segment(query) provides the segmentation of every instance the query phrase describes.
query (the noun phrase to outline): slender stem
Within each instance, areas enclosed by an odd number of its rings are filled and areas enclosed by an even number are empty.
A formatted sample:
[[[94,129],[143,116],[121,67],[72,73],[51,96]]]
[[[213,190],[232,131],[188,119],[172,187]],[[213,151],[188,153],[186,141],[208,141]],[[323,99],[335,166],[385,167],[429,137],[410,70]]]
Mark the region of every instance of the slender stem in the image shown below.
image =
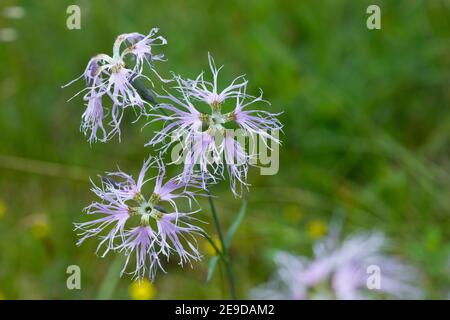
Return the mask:
[[[223,235],[219,220],[212,196],[209,190],[207,190],[209,203],[211,208],[213,218],[216,230],[218,234],[222,249],[222,257],[221,261],[222,261],[224,265],[231,296],[233,300],[237,300],[236,291],[234,283],[234,278],[231,266],[227,248],[225,244]]]
[[[224,276],[223,268],[222,264],[219,264],[218,266],[220,278],[221,288],[221,295],[222,299],[225,299],[226,293],[226,288]]]
[[[212,196],[209,190],[207,190],[208,195],[208,199],[211,209],[215,225],[216,230],[218,234],[220,242],[222,246],[222,250],[224,254],[227,254],[227,251],[225,246],[224,245],[224,240],[220,224],[215,206],[213,201]]]
[[[236,289],[235,289],[233,272],[232,271],[232,267],[228,256],[223,259],[226,271],[226,273],[230,289],[230,293],[233,300],[237,300]]]
[[[124,264],[125,258],[123,255],[117,255],[108,270],[103,280],[99,290],[96,298],[99,300],[105,300],[112,299],[116,288],[119,282],[120,278],[118,275],[119,274],[123,264]]]

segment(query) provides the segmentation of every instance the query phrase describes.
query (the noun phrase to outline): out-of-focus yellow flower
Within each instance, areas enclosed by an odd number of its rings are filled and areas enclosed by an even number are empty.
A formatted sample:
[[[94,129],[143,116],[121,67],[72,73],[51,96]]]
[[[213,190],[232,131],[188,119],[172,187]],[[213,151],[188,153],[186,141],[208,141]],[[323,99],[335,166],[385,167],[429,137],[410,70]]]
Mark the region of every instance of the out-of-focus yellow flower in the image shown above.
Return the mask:
[[[156,294],[157,291],[154,285],[149,280],[145,279],[142,279],[144,280],[133,282],[129,287],[129,293],[132,299],[135,300],[149,300],[153,298]]]
[[[204,242],[204,246],[203,244],[205,254],[212,256],[218,255],[215,249],[211,243],[207,240],[205,238]],[[222,251],[222,247],[219,238],[215,236],[212,236],[211,238],[218,249]]]
[[[6,209],[7,209],[6,205],[4,201],[0,199],[0,218],[4,216],[6,213]]]
[[[31,227],[30,225],[31,232],[35,237],[40,238],[44,238],[48,236],[49,235],[50,229],[47,216],[43,214],[39,214],[34,216],[33,215],[33,219],[31,219]]]
[[[285,206],[283,209],[283,216],[291,223],[297,223],[301,220],[303,215],[301,210],[299,206],[295,204],[290,204],[292,205]]]
[[[317,239],[325,235],[326,234],[328,229],[327,224],[320,220],[313,220],[308,224],[307,229],[308,235],[313,239]]]

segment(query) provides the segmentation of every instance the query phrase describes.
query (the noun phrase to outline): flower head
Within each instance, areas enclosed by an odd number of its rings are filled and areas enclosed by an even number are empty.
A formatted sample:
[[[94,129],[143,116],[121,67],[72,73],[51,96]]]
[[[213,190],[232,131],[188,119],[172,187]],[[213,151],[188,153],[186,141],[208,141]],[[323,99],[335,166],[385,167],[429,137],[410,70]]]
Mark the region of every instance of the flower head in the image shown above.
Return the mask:
[[[87,214],[100,216],[92,220],[75,224],[75,229],[79,231],[80,238],[78,245],[92,237],[99,238],[100,242],[97,251],[102,247],[106,246],[103,256],[111,250],[123,252],[127,258],[122,274],[131,261],[135,261],[135,269],[131,272],[135,278],[141,279],[146,273],[152,280],[158,268],[162,270],[161,255],[167,259],[174,254],[178,256],[181,265],[192,260],[199,260],[201,256],[198,251],[195,236],[202,236],[205,231],[192,223],[198,220],[193,217],[196,211],[186,212],[179,212],[176,201],[180,199],[188,199],[187,203],[190,209],[201,186],[198,178],[194,178],[190,182],[184,181],[179,177],[166,179],[165,175],[166,171],[163,162],[158,158],[149,158],[144,163],[137,179],[121,171],[108,173],[103,178],[100,186],[93,185],[92,191],[101,199],[86,208]],[[146,196],[143,186],[152,179],[154,183],[153,191]],[[158,173],[155,177],[150,179],[145,178],[150,168],[158,169]]]
[[[278,252],[275,256],[275,261],[277,265],[277,271],[273,278],[267,283],[253,290],[252,293],[255,298],[287,299],[367,299],[372,297],[415,298],[421,297],[421,292],[413,283],[417,277],[415,269],[402,263],[397,259],[383,253],[385,246],[385,239],[381,233],[363,233],[350,236],[340,243],[330,236],[324,241],[317,242],[314,247],[314,258],[298,256],[283,252]],[[380,282],[369,289],[368,280],[372,266],[380,269]]]
[[[87,87],[74,96],[87,91],[84,98],[88,110],[83,114],[81,127],[84,134],[89,136],[89,141],[93,142],[99,140],[103,142],[118,134],[120,139],[120,125],[124,110],[129,107],[134,108],[139,116],[146,113],[146,103],[141,97],[133,84],[136,79],[142,78],[151,82],[149,78],[142,73],[144,61],[155,71],[152,62],[156,60],[163,60],[163,54],[155,55],[151,52],[152,46],[166,44],[166,40],[160,36],[156,36],[158,29],[153,28],[147,36],[137,33],[122,34],[117,37],[113,46],[113,52],[111,56],[106,54],[99,54],[90,59],[82,75],[65,86],[70,85],[81,77],[85,79]],[[107,114],[110,118],[108,124],[112,129],[107,133],[103,125],[103,121]],[[111,102],[110,108],[102,104],[107,97]],[[132,62],[129,68],[127,57],[131,57]],[[99,138],[97,134],[100,127],[101,134]],[[104,112],[104,108],[108,108],[108,112]],[[129,46],[123,48],[124,44]]]
[[[162,95],[157,98],[170,101],[162,103],[156,107],[163,114],[150,114],[153,118],[148,122],[163,121],[165,126],[146,144],[152,147],[163,143],[162,150],[166,152],[173,143],[178,142],[183,149],[184,163],[183,177],[188,180],[193,172],[199,169],[202,177],[218,176],[223,177],[226,170],[230,179],[231,189],[235,196],[241,196],[243,188],[248,186],[247,179],[248,167],[256,162],[258,154],[253,150],[247,150],[245,140],[246,135],[255,141],[258,137],[262,138],[264,144],[268,147],[268,139],[277,144],[281,142],[272,132],[281,130],[282,126],[277,118],[277,114],[256,110],[247,110],[248,106],[263,103],[262,95],[255,97],[246,94],[247,82],[243,76],[236,77],[223,91],[218,88],[218,75],[221,68],[217,68],[211,55],[208,55],[209,63],[212,75],[212,82],[206,81],[203,72],[195,79],[186,79],[176,76],[175,80],[177,84],[175,88],[182,98],[178,98],[171,94]],[[234,111],[226,113],[222,112],[230,100],[235,102],[230,104]],[[199,106],[202,102],[210,107],[210,112],[201,112]],[[236,130],[229,128],[234,122],[240,129]],[[240,135],[243,139],[238,139]]]

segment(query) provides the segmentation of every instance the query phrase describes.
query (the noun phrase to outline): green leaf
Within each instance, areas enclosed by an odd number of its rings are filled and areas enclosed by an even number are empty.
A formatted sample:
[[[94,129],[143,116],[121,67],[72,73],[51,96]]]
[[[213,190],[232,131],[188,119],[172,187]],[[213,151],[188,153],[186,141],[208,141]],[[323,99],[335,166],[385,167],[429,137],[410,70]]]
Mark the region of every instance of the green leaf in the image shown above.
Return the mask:
[[[213,256],[209,262],[208,268],[207,279],[206,281],[209,282],[213,275],[218,262],[220,258],[220,256]]]
[[[244,200],[243,204],[238,214],[233,223],[228,231],[228,232],[224,241],[225,242],[224,244],[227,249],[230,247],[232,239],[243,219],[246,213],[247,206],[247,202]]]
[[[97,300],[105,300],[112,299],[116,287],[120,279],[120,272],[125,261],[125,257],[121,255],[117,255],[109,268],[105,277],[101,285],[97,295]]]

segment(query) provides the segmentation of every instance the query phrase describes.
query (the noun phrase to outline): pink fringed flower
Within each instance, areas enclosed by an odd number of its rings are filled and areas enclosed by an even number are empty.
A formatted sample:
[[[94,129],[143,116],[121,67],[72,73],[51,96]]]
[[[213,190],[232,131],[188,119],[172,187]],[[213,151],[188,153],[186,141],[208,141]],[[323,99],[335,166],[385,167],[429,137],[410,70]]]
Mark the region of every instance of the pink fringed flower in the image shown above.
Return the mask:
[[[135,108],[138,116],[146,113],[146,103],[141,97],[133,84],[136,79],[141,78],[152,81],[142,73],[144,60],[156,74],[151,61],[163,60],[163,55],[152,55],[152,46],[166,44],[166,40],[160,36],[155,36],[158,29],[154,28],[147,36],[136,33],[123,34],[118,36],[113,46],[112,56],[105,54],[99,54],[90,59],[85,70],[81,76],[67,84],[69,85],[81,78],[85,79],[87,87],[79,92],[75,96],[85,91],[84,99],[88,108],[83,115],[81,127],[84,134],[89,135],[88,142],[94,142],[98,140],[104,142],[118,133],[120,139],[120,125],[124,110],[129,107]],[[111,128],[107,134],[102,122],[108,115],[109,119],[108,124]],[[102,103],[108,97],[111,101],[111,108],[105,107]],[[128,68],[128,56],[134,62],[134,66]],[[100,127],[102,135],[98,136],[97,132]],[[122,49],[125,44],[129,45]]]
[[[249,106],[265,102],[261,95],[257,97],[250,96],[246,92],[247,82],[243,76],[236,77],[223,91],[218,89],[218,75],[221,68],[216,67],[213,58],[209,55],[209,63],[212,75],[212,82],[206,81],[202,72],[196,79],[185,80],[180,77],[175,77],[177,84],[175,88],[183,98],[177,98],[170,94],[158,98],[170,101],[162,103],[156,108],[163,112],[150,115],[154,118],[149,122],[164,121],[164,127],[146,145],[155,146],[163,143],[162,150],[166,152],[173,143],[178,142],[183,154],[173,162],[179,162],[181,157],[184,162],[183,178],[187,180],[198,167],[202,177],[216,176],[224,177],[225,169],[228,173],[232,192],[236,196],[241,196],[243,187],[247,187],[247,174],[249,165],[256,163],[249,160],[256,160],[258,156],[253,150],[246,150],[246,142],[237,138],[249,136],[255,143],[258,137],[262,138],[263,143],[268,146],[268,140],[279,145],[280,141],[273,133],[282,129],[282,125],[277,118],[277,114],[273,114],[266,111],[254,110],[246,110]],[[209,113],[200,112],[198,104],[205,103],[211,108]],[[230,100],[235,102],[231,104],[233,111],[226,113],[221,112]],[[233,122],[239,126],[240,130],[233,130],[226,127]]]
[[[111,250],[124,252],[127,257],[127,261],[124,270],[129,264],[131,257],[135,257],[135,269],[132,273],[135,278],[140,278],[146,273],[153,279],[158,266],[162,269],[160,261],[161,254],[167,259],[174,254],[178,256],[181,265],[192,260],[199,260],[201,256],[198,251],[195,236],[202,236],[204,232],[200,227],[194,225],[192,221],[199,221],[192,216],[196,211],[184,213],[179,212],[176,200],[187,199],[187,204],[192,208],[192,203],[202,186],[200,178],[195,176],[189,181],[184,181],[179,177],[165,179],[165,168],[163,162],[157,158],[149,158],[143,165],[137,180],[122,171],[107,173],[100,186],[93,185],[92,191],[100,198],[100,202],[95,202],[86,208],[89,215],[101,215],[97,219],[75,224],[75,229],[79,231],[81,237],[78,244],[91,237],[95,237],[100,239],[98,250],[103,246],[107,246],[103,256]],[[143,189],[148,180],[154,180],[154,188],[147,198]],[[146,179],[147,172],[151,168],[158,169],[157,177]]]
[[[385,246],[385,238],[380,233],[371,233],[367,234],[358,234],[350,236],[342,242],[337,242],[331,237],[314,245],[314,255],[312,259],[300,256],[296,256],[283,252],[278,252],[275,256],[275,261],[277,265],[277,271],[273,278],[267,283],[253,290],[252,297],[259,299],[365,299],[378,297],[411,299],[421,298],[422,293],[420,289],[413,284],[417,279],[417,273],[415,269],[402,263],[397,259],[383,253]],[[379,270],[379,283],[374,283],[374,287],[369,287],[370,277],[374,275],[372,270]]]

